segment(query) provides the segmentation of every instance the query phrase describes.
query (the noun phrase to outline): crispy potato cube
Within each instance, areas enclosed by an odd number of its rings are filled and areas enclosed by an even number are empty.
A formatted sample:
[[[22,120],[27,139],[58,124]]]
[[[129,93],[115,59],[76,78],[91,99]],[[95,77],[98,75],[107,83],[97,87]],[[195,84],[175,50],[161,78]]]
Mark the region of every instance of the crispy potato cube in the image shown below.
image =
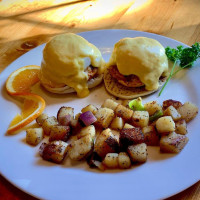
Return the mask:
[[[80,132],[77,136],[78,139],[80,139],[80,138],[85,136],[89,134],[93,140],[95,138],[96,132],[95,127],[92,125],[82,128]]]
[[[31,145],[35,146],[41,142],[44,136],[44,132],[42,128],[30,128],[26,130],[26,142]]]
[[[126,150],[128,146],[134,144],[143,143],[144,141],[144,136],[141,130],[141,128],[129,128],[127,129],[122,129],[120,133],[120,147],[122,150]]]
[[[48,115],[44,113],[41,114],[41,115],[36,118],[36,123],[40,126],[42,126],[42,124],[44,121],[44,120],[48,118]]]
[[[119,146],[119,144],[117,140],[109,128],[107,129],[106,129],[100,133],[96,139],[94,147],[94,151],[98,153],[97,154],[103,158],[105,157],[107,153],[113,153],[118,152]]]
[[[183,135],[187,134],[187,125],[185,120],[183,119],[179,119],[181,120],[176,121],[175,126],[176,127],[175,132],[179,134]]]
[[[49,140],[50,142],[56,140],[60,140],[65,142],[68,141],[69,138],[71,134],[70,129],[70,127],[68,126],[56,125],[51,128]]]
[[[77,113],[75,116],[75,120],[79,120],[79,118],[82,113]]]
[[[68,143],[61,141],[54,141],[44,145],[44,142],[41,146],[42,151],[40,151],[40,153],[43,159],[45,160],[54,162],[59,164],[60,163],[63,161],[67,153],[68,149]]]
[[[112,99],[106,99],[102,105],[101,107],[104,108],[108,108],[113,110],[114,111],[118,105],[119,104]]]
[[[86,106],[87,107],[82,108],[81,112],[83,113],[89,111],[90,111],[95,115],[97,111],[97,109],[94,105],[90,104]]]
[[[122,169],[127,169],[131,167],[131,162],[130,158],[126,152],[120,152],[118,158],[119,167]]]
[[[44,131],[45,136],[46,135],[50,135],[51,128],[55,125],[58,125],[58,123],[57,119],[53,116],[51,117],[49,117],[43,121],[42,126],[42,127]]]
[[[133,114],[133,110],[130,109],[120,104],[119,103],[115,110],[115,112],[118,117],[122,117],[125,121],[129,121],[131,118]]]
[[[174,100],[170,99],[169,100],[165,100],[163,103],[163,110],[167,109],[169,106],[173,106],[176,110],[177,109],[182,106],[182,103],[179,101]]]
[[[134,126],[127,123],[126,122],[123,128],[126,128],[124,129],[129,128],[136,128]]]
[[[162,136],[160,140],[160,149],[162,152],[169,153],[178,153],[184,148],[187,143],[189,139],[184,135],[177,134],[174,132],[170,133],[170,134],[166,136]]]
[[[105,159],[104,157],[103,163],[106,167],[111,168],[118,168],[119,164],[118,163],[118,153],[108,153],[107,155],[106,153]]]
[[[72,141],[71,145],[70,143],[69,152],[69,157],[73,160],[81,160],[87,157],[92,150],[93,148],[94,141],[90,134],[89,134],[85,135],[86,136],[80,138],[80,139]]]
[[[128,100],[126,99],[122,101],[122,105],[128,108],[131,108],[129,106],[129,102],[132,100]]]
[[[170,132],[175,131],[175,124],[171,116],[166,116],[159,118],[156,122],[156,128],[158,132],[162,134],[162,133],[166,133]]]
[[[156,101],[151,101],[144,104],[144,108],[147,112],[148,110],[149,115],[153,115],[156,111],[161,110],[162,110],[162,108],[160,104]]]
[[[134,126],[138,126],[142,128],[143,127],[147,126],[149,122],[149,113],[146,111],[135,111],[133,114],[132,118],[132,122]]]
[[[97,121],[95,123],[100,126],[104,128],[107,128],[110,124],[114,117],[114,111],[112,109],[106,108],[99,108],[96,114],[95,115],[96,119],[97,117]]]
[[[143,163],[146,162],[147,158],[147,145],[144,143],[140,143],[142,144],[138,144],[129,146],[127,151],[132,161],[135,162]]]
[[[178,112],[173,106],[169,106],[164,112],[164,115],[167,116],[171,116],[174,121],[176,121],[180,119],[181,117],[181,116]]]
[[[152,146],[157,146],[159,145],[159,141],[160,139],[159,135],[156,131],[154,127],[155,126],[145,126],[147,127],[143,127],[142,130],[142,131],[144,135],[144,141],[147,145]]]
[[[185,119],[186,122],[188,122],[194,118],[195,118],[198,113],[198,107],[194,104],[190,102],[188,102],[184,103],[181,107],[179,107],[177,111],[181,114],[182,119]]]
[[[70,107],[67,107],[63,106],[58,110],[57,115],[57,119],[59,123],[59,124],[67,126],[68,124],[69,126],[71,121],[74,117],[74,108]]]
[[[123,128],[124,124],[124,122],[122,118],[120,117],[115,117],[110,125],[110,128],[117,130],[121,130]]]
[[[118,130],[114,130],[112,129],[111,131],[114,136],[116,139],[119,144],[120,131]]]

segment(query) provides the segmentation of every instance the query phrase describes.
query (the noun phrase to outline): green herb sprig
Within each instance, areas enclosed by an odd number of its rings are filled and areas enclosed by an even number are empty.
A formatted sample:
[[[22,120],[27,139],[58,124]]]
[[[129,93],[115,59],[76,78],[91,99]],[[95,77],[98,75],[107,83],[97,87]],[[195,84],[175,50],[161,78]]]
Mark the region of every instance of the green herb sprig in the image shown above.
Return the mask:
[[[165,52],[169,60],[170,60],[174,63],[169,76],[159,93],[159,97],[161,95],[167,84],[174,75],[185,68],[187,68],[192,67],[194,63],[200,56],[200,44],[196,42],[196,43],[191,46],[192,47],[187,47],[185,48],[181,45],[176,48],[167,47],[165,48]],[[174,72],[174,70],[176,66],[176,64],[179,64],[180,68]]]

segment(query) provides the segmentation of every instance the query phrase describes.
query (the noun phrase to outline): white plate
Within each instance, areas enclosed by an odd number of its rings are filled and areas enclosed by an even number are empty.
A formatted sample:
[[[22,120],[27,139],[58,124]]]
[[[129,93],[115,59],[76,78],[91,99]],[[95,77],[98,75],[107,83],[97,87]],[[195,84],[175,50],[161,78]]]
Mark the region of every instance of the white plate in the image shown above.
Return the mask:
[[[3,176],[18,188],[36,197],[44,199],[68,199],[73,200],[81,198],[89,200],[98,199],[113,199],[117,200],[126,199],[157,199],[166,198],[179,192],[189,187],[200,179],[200,158],[199,154],[200,150],[200,138],[199,129],[200,131],[199,115],[192,121],[188,125],[189,134],[188,132],[189,142],[179,155],[159,154],[159,148],[148,148],[149,155],[148,160],[145,164],[131,168],[131,170],[98,172],[99,171],[89,169],[86,164],[80,163],[72,163],[68,160],[62,165],[53,164],[42,160],[37,153],[39,147],[32,147],[24,143],[25,134],[25,130],[14,136],[5,136],[5,133],[11,120],[19,110],[18,102],[8,95],[5,90],[5,82],[9,74],[20,67],[33,64],[40,65],[44,44],[32,50],[19,58],[15,61],[0,74],[1,91],[0,102],[0,108],[1,112],[0,121],[0,171]],[[179,73],[176,79],[171,80],[167,87],[160,98],[158,98],[158,93],[146,97],[143,101],[155,100],[162,101],[170,98],[182,101],[191,101],[200,107],[200,97],[199,82],[200,67],[194,67],[189,70]],[[165,46],[175,47],[183,43],[164,37],[154,34],[129,30],[102,30],[98,31],[85,32],[79,34],[99,47],[106,61],[108,60],[114,44],[121,38],[126,37],[146,36],[156,39]],[[47,104],[45,112],[50,115],[55,115],[60,106],[67,105],[75,107],[75,112],[79,112],[82,107],[90,103],[100,106],[103,101],[108,96],[103,86],[91,91],[90,96],[84,99],[79,99],[74,95],[51,95],[38,87],[38,91],[44,98]]]

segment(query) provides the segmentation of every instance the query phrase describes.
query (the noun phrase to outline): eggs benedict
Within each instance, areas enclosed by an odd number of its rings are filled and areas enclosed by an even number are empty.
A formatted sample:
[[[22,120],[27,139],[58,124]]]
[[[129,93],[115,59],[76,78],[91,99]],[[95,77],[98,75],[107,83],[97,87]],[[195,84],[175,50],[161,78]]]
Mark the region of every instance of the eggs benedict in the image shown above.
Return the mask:
[[[43,59],[41,64],[40,77],[41,84],[45,87],[44,88],[53,93],[66,93],[77,92],[78,97],[86,97],[89,93],[89,89],[98,85],[103,80],[104,62],[101,53],[97,47],[90,43],[82,37],[78,35],[71,33],[67,33],[53,37],[46,45],[43,51]]]
[[[125,99],[130,99],[141,96],[147,95],[154,92],[160,88],[166,79],[168,72],[168,60],[165,54],[165,48],[156,40],[150,38],[142,37],[136,37],[134,38],[124,38],[118,41],[115,45],[110,59],[107,65],[104,75],[104,80],[105,86],[108,92],[115,96]]]

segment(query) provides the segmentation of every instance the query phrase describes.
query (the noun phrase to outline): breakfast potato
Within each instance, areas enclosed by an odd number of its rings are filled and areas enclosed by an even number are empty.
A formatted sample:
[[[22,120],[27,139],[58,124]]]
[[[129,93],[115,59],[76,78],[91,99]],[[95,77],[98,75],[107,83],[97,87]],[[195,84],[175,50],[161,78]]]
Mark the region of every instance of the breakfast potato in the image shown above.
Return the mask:
[[[110,125],[110,127],[111,129],[120,130],[123,128],[124,124],[124,120],[120,117],[115,117]]]
[[[82,113],[77,113],[74,118],[75,120],[79,120],[79,118]]]
[[[128,128],[136,128],[132,125],[127,123],[126,122],[123,128],[125,129]]]
[[[92,125],[85,127],[81,129],[79,134],[77,135],[77,139],[79,139],[89,134],[93,140],[94,140],[96,133],[95,127]]]
[[[174,100],[171,99],[163,101],[163,110],[167,109],[169,106],[173,106],[176,110],[177,109],[182,106],[182,103],[179,101]]]
[[[144,135],[144,141],[147,145],[152,146],[158,146],[159,144],[160,137],[156,130],[155,130],[154,126],[145,126],[147,127],[143,127],[142,130],[142,131]]]
[[[96,119],[97,117],[97,121],[95,123],[99,126],[104,127],[102,128],[107,128],[110,124],[114,117],[114,111],[112,109],[106,108],[99,108],[96,114],[95,115]]]
[[[171,116],[174,121],[176,121],[180,119],[181,117],[181,116],[177,110],[171,105],[172,106],[170,106],[164,111],[164,115],[167,116]]]
[[[121,130],[117,130],[111,129],[112,134],[113,134],[119,144],[120,131]]]
[[[170,153],[178,153],[184,148],[187,143],[189,139],[188,140],[187,136],[175,133],[176,132],[174,132],[170,133],[170,134],[166,136],[162,136],[160,140],[160,148],[161,152]]]
[[[69,146],[69,153],[68,153],[70,158],[73,160],[81,160],[87,157],[92,150],[93,150],[94,140],[91,136],[92,135],[88,134],[84,136],[77,140],[73,140],[71,144]]]
[[[156,101],[151,101],[144,104],[144,108],[147,112],[148,110],[149,115],[153,115],[156,111],[162,110],[162,108],[160,104]]]
[[[44,120],[48,118],[48,115],[44,113],[41,114],[41,115],[36,118],[36,123],[40,126],[42,126],[42,124],[44,121]]]
[[[31,145],[35,146],[39,144],[42,140],[44,136],[44,132],[42,128],[30,128],[26,130],[26,142]]]
[[[89,111],[90,111],[95,115],[98,109],[93,105],[91,104],[87,105],[86,107],[82,108],[81,112],[83,113]]]
[[[158,132],[162,134],[167,133],[174,131],[175,131],[175,124],[171,116],[166,116],[159,118],[156,122],[156,128]]]
[[[108,129],[110,128],[106,129],[100,133],[96,139],[94,146],[94,150],[97,154],[103,158],[105,157],[107,153],[113,153],[118,152],[119,146],[119,144],[117,140],[110,129]]]
[[[131,162],[130,158],[126,152],[120,152],[118,156],[118,160],[119,168],[123,169],[127,169],[131,167]]]
[[[60,125],[62,125],[66,126],[70,125],[71,120],[74,118],[74,108],[70,107],[67,107],[63,106],[58,110],[57,115],[57,119]]]
[[[136,162],[143,163],[147,161],[147,145],[144,143],[140,143],[142,144],[138,144],[129,146],[127,151],[132,161],[132,162]]]
[[[68,126],[58,125],[56,125],[51,128],[49,140],[50,142],[56,140],[60,140],[65,142],[69,140],[67,139],[69,139],[71,134],[70,127]]]
[[[179,119],[181,120],[176,121],[175,126],[175,132],[179,134],[183,135],[187,134],[187,125],[185,120],[183,119]]]
[[[118,168],[119,164],[118,162],[118,158],[119,154],[117,153],[108,153],[107,155],[106,153],[105,159],[104,157],[103,164],[108,168]]]
[[[119,103],[115,110],[115,112],[118,117],[122,117],[125,121],[130,121],[133,114],[133,110],[130,109],[120,104]]]
[[[137,126],[142,128],[143,127],[147,126],[149,122],[149,113],[146,111],[134,111],[134,112],[132,116],[132,122],[134,126]]]
[[[131,100],[126,99],[122,101],[122,105],[128,108],[130,108],[129,105],[129,103]]]
[[[126,150],[128,146],[134,144],[143,143],[144,141],[144,136],[141,130],[141,128],[126,128],[128,129],[123,128],[120,133],[120,146],[121,150]]]
[[[119,104],[112,99],[106,99],[102,105],[101,107],[104,108],[108,108],[113,110],[114,111],[118,105]]]
[[[105,167],[102,162],[102,158],[95,152],[91,152],[93,153],[87,158],[87,162],[90,167],[93,168],[97,168],[102,171],[106,170],[105,169]]]
[[[43,128],[45,136],[46,135],[50,135],[51,128],[55,125],[58,125],[58,121],[57,121],[56,117],[52,116],[53,117],[49,117],[44,120],[42,124],[42,128]]]
[[[47,144],[43,142],[41,146],[40,147],[40,154],[44,160],[51,161],[59,164],[60,163],[63,161],[68,151],[68,143],[61,141],[54,141]]]
[[[180,114],[181,114],[181,118],[184,119],[185,119],[186,122],[188,122],[194,118],[195,118],[198,113],[198,107],[194,104],[190,102],[187,102],[185,103],[180,107],[177,109]]]

